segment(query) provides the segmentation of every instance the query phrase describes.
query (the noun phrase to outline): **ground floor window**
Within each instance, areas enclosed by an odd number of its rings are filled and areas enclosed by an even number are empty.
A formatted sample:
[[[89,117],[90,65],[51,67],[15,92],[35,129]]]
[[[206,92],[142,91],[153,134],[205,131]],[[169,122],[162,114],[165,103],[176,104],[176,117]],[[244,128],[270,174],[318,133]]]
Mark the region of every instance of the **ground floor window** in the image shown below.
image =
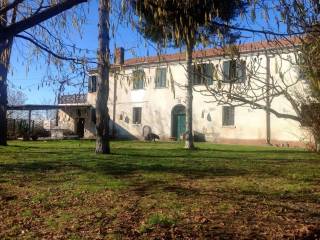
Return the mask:
[[[134,107],[133,110],[133,124],[141,124],[141,118],[142,108],[140,107]]]
[[[235,114],[234,116],[235,110],[234,112],[235,108],[232,106],[223,106],[222,113],[222,125],[225,126],[234,126],[235,122]]]

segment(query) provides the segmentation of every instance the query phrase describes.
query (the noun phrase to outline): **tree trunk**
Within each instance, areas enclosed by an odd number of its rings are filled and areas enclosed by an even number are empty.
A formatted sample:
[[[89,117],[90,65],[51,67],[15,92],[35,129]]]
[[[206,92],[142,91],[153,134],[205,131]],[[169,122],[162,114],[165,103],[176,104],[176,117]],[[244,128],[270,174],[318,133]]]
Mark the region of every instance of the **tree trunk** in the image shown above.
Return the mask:
[[[1,77],[0,84],[0,145],[5,146],[7,145],[7,120],[6,116],[7,110],[7,91],[6,80],[3,78],[5,74],[6,75],[3,71],[3,69],[0,70],[0,79]],[[2,63],[0,63],[0,65],[2,65]],[[2,67],[2,66],[0,66],[1,69]]]
[[[186,106],[186,132],[185,145],[185,149],[194,149],[193,128],[192,122],[193,108],[193,80],[192,76],[193,72],[192,67],[192,58],[193,46],[192,44],[188,44],[186,53],[187,69],[187,85]]]
[[[99,35],[98,70],[97,92],[96,107],[96,128],[97,132],[96,141],[96,153],[106,154],[110,153],[109,132],[109,114],[108,109],[109,85],[109,69],[110,65],[109,63],[110,57],[109,40],[110,42],[109,35],[110,24],[109,20],[110,4],[110,0],[99,0]]]
[[[12,40],[8,41],[6,41],[2,43],[0,43],[0,145],[6,146],[7,144],[7,77],[10,59],[12,43]]]

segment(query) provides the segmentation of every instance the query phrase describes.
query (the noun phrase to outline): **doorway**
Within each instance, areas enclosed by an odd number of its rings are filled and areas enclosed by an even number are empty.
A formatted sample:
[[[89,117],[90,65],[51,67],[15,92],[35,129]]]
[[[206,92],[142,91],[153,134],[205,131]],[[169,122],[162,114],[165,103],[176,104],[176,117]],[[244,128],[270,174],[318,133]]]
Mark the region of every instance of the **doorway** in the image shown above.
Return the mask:
[[[85,120],[84,118],[80,118],[77,120],[76,129],[76,134],[81,138],[85,137],[84,136],[84,132]]]
[[[171,119],[172,117],[171,133],[172,137],[176,138],[178,141],[182,137],[186,130],[186,110],[185,106],[181,105],[176,105],[172,110]]]

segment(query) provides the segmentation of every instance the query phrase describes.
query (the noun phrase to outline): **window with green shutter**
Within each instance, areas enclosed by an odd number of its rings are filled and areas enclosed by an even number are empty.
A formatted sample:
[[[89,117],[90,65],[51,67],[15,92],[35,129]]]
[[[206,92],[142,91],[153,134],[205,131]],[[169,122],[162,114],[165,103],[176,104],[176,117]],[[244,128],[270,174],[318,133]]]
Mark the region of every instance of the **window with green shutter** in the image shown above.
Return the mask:
[[[157,70],[156,68],[155,84],[155,88],[166,88],[167,86],[167,69],[165,68],[158,68]]]
[[[208,85],[212,85],[213,83],[213,70],[214,72],[213,64],[204,64],[204,78],[205,82],[203,83],[206,83]]]
[[[230,60],[228,61],[224,61],[223,64],[223,82],[226,83],[244,83],[246,78],[246,62],[242,60]]]
[[[209,63],[204,63],[206,64],[201,64],[193,65],[193,75],[192,73],[193,79],[193,84],[196,85],[211,85],[213,82],[213,64]]]
[[[97,77],[95,76],[90,76],[88,82],[88,92],[91,93],[96,92],[97,84]]]
[[[143,89],[144,87],[145,74],[143,70],[136,70],[134,71],[133,72],[133,89],[135,90],[139,89]]]
[[[235,124],[235,117],[234,112],[235,114],[235,108],[232,106],[223,106],[222,111],[222,125],[225,126],[234,126]]]

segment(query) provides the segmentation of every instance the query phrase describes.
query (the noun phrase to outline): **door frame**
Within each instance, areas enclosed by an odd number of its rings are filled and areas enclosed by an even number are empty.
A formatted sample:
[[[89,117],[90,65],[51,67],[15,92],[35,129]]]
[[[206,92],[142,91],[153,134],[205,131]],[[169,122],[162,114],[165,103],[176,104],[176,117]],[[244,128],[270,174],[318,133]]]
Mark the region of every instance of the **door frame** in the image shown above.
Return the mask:
[[[81,138],[85,137],[84,136],[85,128],[85,118],[77,118],[76,123],[76,134]],[[83,125],[81,132],[83,133],[79,134],[79,132],[80,128],[79,130],[80,121],[84,121],[83,122],[82,126]]]
[[[179,136],[175,136],[177,135],[178,119],[177,115],[185,115],[186,117],[186,107],[183,105],[182,104],[178,104],[173,107],[171,111],[171,137],[176,138],[178,140],[179,140]]]

